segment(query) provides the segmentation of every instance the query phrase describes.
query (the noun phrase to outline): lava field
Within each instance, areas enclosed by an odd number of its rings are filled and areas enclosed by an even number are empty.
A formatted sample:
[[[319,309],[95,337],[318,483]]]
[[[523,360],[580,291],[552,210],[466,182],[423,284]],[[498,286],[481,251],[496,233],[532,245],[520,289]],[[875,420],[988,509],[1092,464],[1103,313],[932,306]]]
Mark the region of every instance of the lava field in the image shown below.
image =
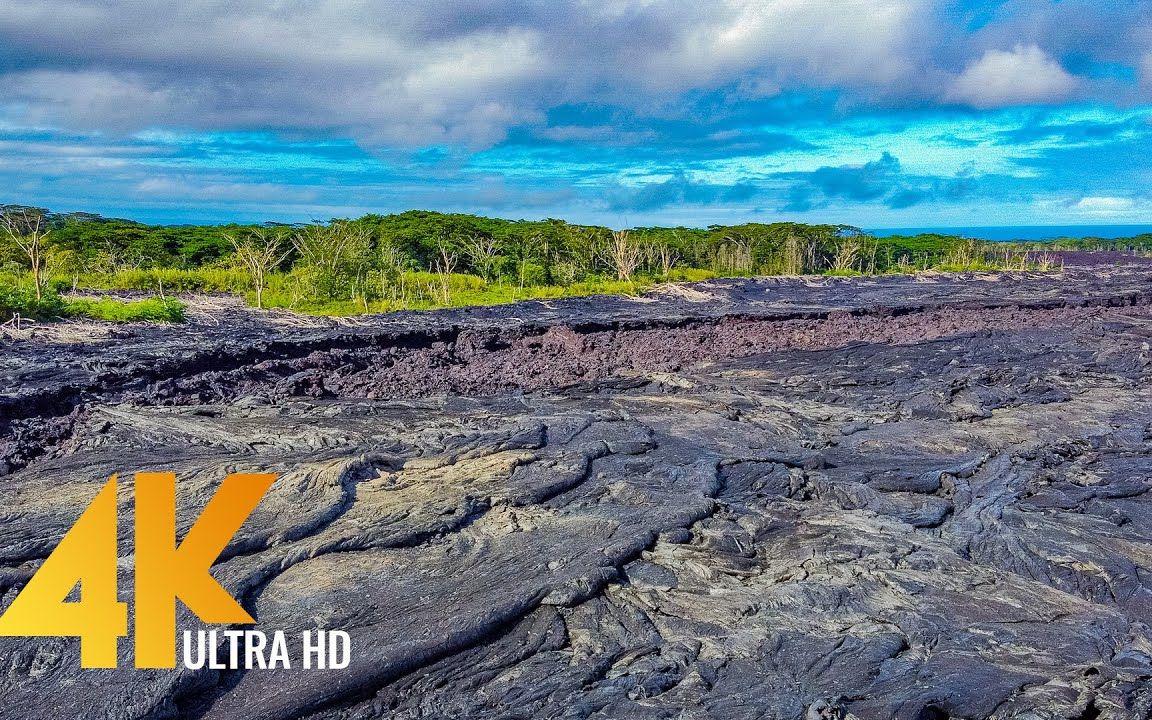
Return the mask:
[[[180,478],[179,524],[186,529],[228,472],[275,472],[280,477],[214,567],[214,576],[269,630],[340,629],[352,637],[352,662],[346,670],[136,670],[124,639],[119,670],[81,670],[75,638],[0,638],[0,718],[69,719],[367,720],[373,718],[886,719],[1145,719],[1152,709],[1152,264],[1068,266],[1062,273],[732,280],[662,287],[635,298],[591,298],[335,321],[221,306],[181,327],[137,326],[64,339],[47,330],[0,341],[0,607],[6,607],[112,473],[121,474],[121,517],[131,517],[132,473],[172,469]],[[132,547],[122,538],[121,588],[131,588]],[[185,612],[180,628],[203,627]]]

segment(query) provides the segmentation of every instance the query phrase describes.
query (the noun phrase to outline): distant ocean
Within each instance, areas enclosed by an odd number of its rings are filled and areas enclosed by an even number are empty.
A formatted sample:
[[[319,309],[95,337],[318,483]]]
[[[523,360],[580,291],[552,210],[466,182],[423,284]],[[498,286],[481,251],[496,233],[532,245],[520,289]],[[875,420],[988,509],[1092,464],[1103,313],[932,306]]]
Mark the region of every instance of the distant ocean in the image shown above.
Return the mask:
[[[1152,225],[1075,225],[1061,226],[1009,226],[963,227],[893,228],[870,229],[875,236],[912,235],[923,233],[935,233],[964,236],[978,239],[998,241],[1019,240],[1045,240],[1065,237],[1076,238],[1092,237],[1105,238],[1117,238],[1130,237],[1146,233],[1152,233]]]

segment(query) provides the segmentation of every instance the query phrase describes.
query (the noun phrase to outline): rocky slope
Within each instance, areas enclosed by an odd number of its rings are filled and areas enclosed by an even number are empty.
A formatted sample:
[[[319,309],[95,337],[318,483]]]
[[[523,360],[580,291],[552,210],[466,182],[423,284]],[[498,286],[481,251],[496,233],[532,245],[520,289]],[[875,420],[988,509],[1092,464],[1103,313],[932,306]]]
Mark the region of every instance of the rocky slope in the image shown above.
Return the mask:
[[[271,470],[281,477],[217,565],[215,574],[270,630],[343,629],[353,638],[352,664],[342,671],[79,670],[75,640],[0,638],[0,716],[39,718],[902,718],[1146,718],[1152,716],[1152,389],[1149,385],[1152,269],[1134,266],[1069,268],[1063,275],[732,281],[668,288],[634,299],[595,299],[378,318],[340,324],[225,309],[178,329],[141,328],[79,344],[46,337],[0,343],[0,589],[5,607],[112,472],[171,469],[181,478],[181,522],[187,526],[227,471]],[[131,546],[124,545],[122,587],[130,588]],[[131,665],[130,642],[121,642],[122,664]]]

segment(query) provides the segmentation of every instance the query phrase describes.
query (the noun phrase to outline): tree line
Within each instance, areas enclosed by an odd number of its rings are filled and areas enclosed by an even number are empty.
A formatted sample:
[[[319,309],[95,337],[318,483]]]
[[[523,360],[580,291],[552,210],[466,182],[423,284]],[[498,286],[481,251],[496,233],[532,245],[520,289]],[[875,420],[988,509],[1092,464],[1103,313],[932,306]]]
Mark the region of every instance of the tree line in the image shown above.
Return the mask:
[[[950,235],[876,238],[854,226],[784,222],[690,227],[642,227],[620,230],[553,219],[517,221],[471,215],[420,211],[300,224],[264,224],[209,226],[150,225],[86,213],[55,213],[40,207],[0,205],[0,276],[28,276],[38,298],[52,283],[79,286],[144,270],[163,280],[159,271],[214,271],[238,279],[228,288],[251,293],[255,304],[263,307],[270,286],[278,296],[289,294],[298,302],[353,301],[368,310],[372,302],[384,300],[399,304],[418,295],[435,304],[452,304],[452,291],[468,278],[467,287],[500,288],[516,297],[532,295],[531,289],[723,276],[888,273],[952,265],[962,269],[989,269],[1022,262],[1029,249],[981,243]],[[1129,240],[1130,247],[1152,247],[1152,235]]]

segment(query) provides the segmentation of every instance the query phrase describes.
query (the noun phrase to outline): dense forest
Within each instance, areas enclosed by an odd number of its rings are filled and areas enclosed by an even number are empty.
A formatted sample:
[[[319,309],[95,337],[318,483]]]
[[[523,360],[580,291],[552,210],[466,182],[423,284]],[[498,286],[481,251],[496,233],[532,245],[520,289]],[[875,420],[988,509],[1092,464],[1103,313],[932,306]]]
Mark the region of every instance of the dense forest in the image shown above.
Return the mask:
[[[941,270],[1047,269],[1055,261],[1044,254],[1053,249],[1144,250],[1152,249],[1152,234],[1123,240],[1069,239],[1046,243],[992,243],[939,234],[877,238],[849,225],[809,225],[789,222],[696,228],[642,227],[619,231],[556,220],[516,221],[470,215],[419,211],[292,225],[157,226],[85,213],[55,213],[39,207],[0,205],[0,310],[30,296],[43,306],[39,314],[63,313],[59,294],[88,290],[145,290],[162,298],[176,292],[230,292],[244,294],[253,305],[338,314],[481,303],[604,292],[631,292],[657,281],[705,279],[720,276],[832,274],[844,275]]]

